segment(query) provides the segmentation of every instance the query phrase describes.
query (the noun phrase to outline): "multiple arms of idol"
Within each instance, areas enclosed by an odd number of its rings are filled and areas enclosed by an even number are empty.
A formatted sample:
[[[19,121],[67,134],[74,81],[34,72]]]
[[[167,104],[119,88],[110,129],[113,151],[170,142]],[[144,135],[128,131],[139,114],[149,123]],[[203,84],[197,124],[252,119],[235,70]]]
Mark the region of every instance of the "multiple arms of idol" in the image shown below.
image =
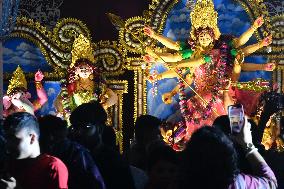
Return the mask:
[[[174,68],[181,68],[185,67],[194,68],[199,66],[204,63],[204,58],[199,58],[183,59],[180,53],[166,53],[154,52],[151,48],[146,48],[146,55],[144,56],[144,60],[151,62],[158,60],[162,58],[166,63]],[[263,17],[258,17],[255,21],[251,27],[238,38],[233,40],[234,47],[241,49],[237,52],[241,52],[242,56],[247,56],[253,53],[263,47],[270,45],[272,41],[272,37],[271,35],[267,37],[258,43],[241,48],[240,47],[244,45],[250,38],[256,30],[258,28],[263,24]],[[260,64],[240,62],[237,56],[236,58],[232,75],[232,81],[237,82],[239,78],[241,71],[255,71],[259,70],[268,71],[273,71],[276,67],[275,63],[270,63]],[[176,50],[176,51],[180,50],[180,44],[164,36],[155,33],[155,31],[149,27],[144,27],[144,33],[150,37],[159,41],[165,46],[170,49]],[[160,79],[178,77],[174,70],[169,70],[164,72],[157,75],[155,79],[159,80]],[[173,91],[166,95],[165,100],[169,96],[174,96],[168,94],[174,94],[175,88]]]

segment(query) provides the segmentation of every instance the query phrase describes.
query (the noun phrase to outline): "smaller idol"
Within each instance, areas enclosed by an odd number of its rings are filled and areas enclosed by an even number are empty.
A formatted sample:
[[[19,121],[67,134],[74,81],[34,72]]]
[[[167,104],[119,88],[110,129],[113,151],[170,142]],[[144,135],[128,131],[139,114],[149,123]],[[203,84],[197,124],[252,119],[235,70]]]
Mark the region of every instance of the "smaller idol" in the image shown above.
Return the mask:
[[[90,41],[84,36],[81,34],[74,40],[71,53],[72,55],[72,60],[69,68],[67,72],[67,80],[62,82],[61,87],[61,91],[57,98],[55,102],[55,106],[57,110],[59,116],[63,117],[68,121],[70,114],[75,108],[84,103],[87,103],[91,101],[98,101],[102,104],[105,109],[117,103],[118,99],[117,95],[111,89],[107,88],[105,79],[103,77],[101,72],[97,66],[95,66],[95,60],[92,46]]]
[[[3,104],[4,108],[3,112],[3,116],[6,117],[11,114],[17,112],[27,112],[32,114],[36,111],[40,109],[48,100],[46,92],[43,87],[41,82],[44,77],[43,73],[41,71],[37,71],[35,74],[35,83],[37,95],[38,98],[34,101],[32,103],[29,99],[31,98],[31,94],[28,92],[27,83],[24,73],[20,67],[19,65],[16,70],[13,73],[13,75],[9,82],[7,93],[3,98]]]

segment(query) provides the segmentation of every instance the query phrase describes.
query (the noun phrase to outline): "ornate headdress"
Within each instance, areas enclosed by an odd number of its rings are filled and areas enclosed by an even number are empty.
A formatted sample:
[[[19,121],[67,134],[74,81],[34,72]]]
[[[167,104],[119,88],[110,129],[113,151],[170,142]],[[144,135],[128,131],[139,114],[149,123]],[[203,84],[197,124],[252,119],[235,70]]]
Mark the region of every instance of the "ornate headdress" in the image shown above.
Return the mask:
[[[71,55],[72,53],[72,60],[70,66],[72,68],[77,60],[83,58],[90,60],[91,62],[95,62],[94,58],[94,54],[92,46],[91,41],[84,36],[85,35],[80,34],[79,37],[76,38],[73,43],[72,48]]]
[[[13,76],[12,77],[9,81],[8,89],[7,91],[7,95],[9,95],[15,92],[19,89],[23,89],[27,90],[27,82],[23,71],[20,67],[19,65],[16,70],[13,72]]]
[[[216,41],[220,36],[221,34],[217,24],[218,19],[218,15],[217,11],[214,10],[214,5],[212,0],[197,0],[193,10],[190,14],[191,22],[192,26],[191,33],[191,37],[192,39],[196,39],[196,37],[193,32],[199,28],[204,28],[209,27],[207,28],[212,28],[215,36]]]

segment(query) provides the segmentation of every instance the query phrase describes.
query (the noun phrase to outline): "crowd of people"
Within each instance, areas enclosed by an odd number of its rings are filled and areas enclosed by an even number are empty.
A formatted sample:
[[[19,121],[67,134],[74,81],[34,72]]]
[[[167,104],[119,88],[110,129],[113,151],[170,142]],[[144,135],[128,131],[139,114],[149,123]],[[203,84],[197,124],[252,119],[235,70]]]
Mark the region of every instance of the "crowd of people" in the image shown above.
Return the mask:
[[[145,71],[148,80],[154,84],[159,80],[167,78],[178,78],[177,86],[171,92],[163,94],[162,98],[165,104],[170,104],[174,95],[179,94],[180,112],[184,120],[181,133],[184,133],[182,146],[175,132],[168,132],[163,121],[151,115],[140,115],[136,120],[134,129],[135,137],[129,148],[121,154],[116,144],[116,133],[112,126],[107,124],[107,117],[106,109],[118,102],[118,96],[110,89],[97,66],[91,41],[81,34],[74,40],[71,53],[72,59],[67,72],[67,78],[61,81],[61,90],[54,103],[57,115],[47,115],[36,117],[34,112],[47,102],[47,95],[41,83],[43,75],[40,71],[35,74],[35,80],[38,99],[32,103],[23,71],[18,67],[9,83],[7,94],[3,97],[4,117],[0,129],[0,188],[11,189],[131,189],[182,189],[186,188],[201,189],[265,189],[284,188],[284,151],[283,94],[240,90],[238,83],[241,71],[273,71],[277,65],[273,62],[258,64],[244,62],[244,57],[272,43],[272,35],[268,36],[258,43],[252,45],[244,46],[251,36],[264,22],[263,17],[259,17],[247,31],[237,38],[230,35],[221,34],[217,24],[218,18],[212,1],[197,1],[190,16],[192,24],[190,39],[186,42],[177,42],[158,34],[151,28],[146,26],[143,33],[159,42],[172,51],[158,52],[156,47],[145,48],[144,60],[150,64],[161,60],[169,69],[163,73],[151,74]],[[241,128],[237,133],[232,133],[227,106],[242,103],[246,115],[240,124]],[[261,112],[255,120],[250,119],[261,97],[264,98]],[[184,92],[188,86],[195,94],[189,99]],[[280,118],[274,126],[270,126],[275,117]],[[281,106],[274,103],[282,99]],[[269,94],[267,98],[262,94]],[[195,90],[191,87],[193,83]]]
[[[164,142],[161,133],[162,120],[150,115],[142,115],[137,118],[135,125],[135,139],[130,148],[126,149],[124,153],[120,154],[115,142],[115,133],[111,126],[106,125],[107,114],[101,103],[93,101],[88,103],[83,103],[72,111],[70,118],[71,127],[67,127],[67,121],[53,115],[46,115],[38,118],[27,112],[19,112],[11,114],[1,124],[1,175],[0,188],[12,189],[17,188],[29,189],[50,188],[94,188],[109,189],[120,188],[147,189],[214,188],[218,189],[261,188],[282,188],[284,179],[283,174],[284,162],[281,158],[284,152],[277,152],[272,148],[266,152],[258,136],[259,126],[251,120],[246,118],[241,132],[236,135],[231,135],[228,116],[221,116],[216,119],[212,126],[204,126],[194,132],[183,151],[177,152]],[[270,106],[266,104],[264,111],[272,114]],[[264,112],[262,117],[268,116]]]

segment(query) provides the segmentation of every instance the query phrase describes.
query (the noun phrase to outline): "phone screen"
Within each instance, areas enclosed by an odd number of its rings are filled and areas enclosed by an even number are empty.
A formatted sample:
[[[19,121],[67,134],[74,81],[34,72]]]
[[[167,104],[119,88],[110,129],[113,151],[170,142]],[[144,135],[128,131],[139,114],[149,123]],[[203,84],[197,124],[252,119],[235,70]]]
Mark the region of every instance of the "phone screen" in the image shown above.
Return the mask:
[[[177,129],[174,133],[174,142],[176,143],[183,139],[183,138],[186,134],[186,129],[183,127],[181,127]]]
[[[234,134],[240,133],[241,130],[243,126],[244,122],[244,113],[243,106],[241,104],[237,104],[237,105],[228,106],[228,116],[230,121],[231,133]]]

